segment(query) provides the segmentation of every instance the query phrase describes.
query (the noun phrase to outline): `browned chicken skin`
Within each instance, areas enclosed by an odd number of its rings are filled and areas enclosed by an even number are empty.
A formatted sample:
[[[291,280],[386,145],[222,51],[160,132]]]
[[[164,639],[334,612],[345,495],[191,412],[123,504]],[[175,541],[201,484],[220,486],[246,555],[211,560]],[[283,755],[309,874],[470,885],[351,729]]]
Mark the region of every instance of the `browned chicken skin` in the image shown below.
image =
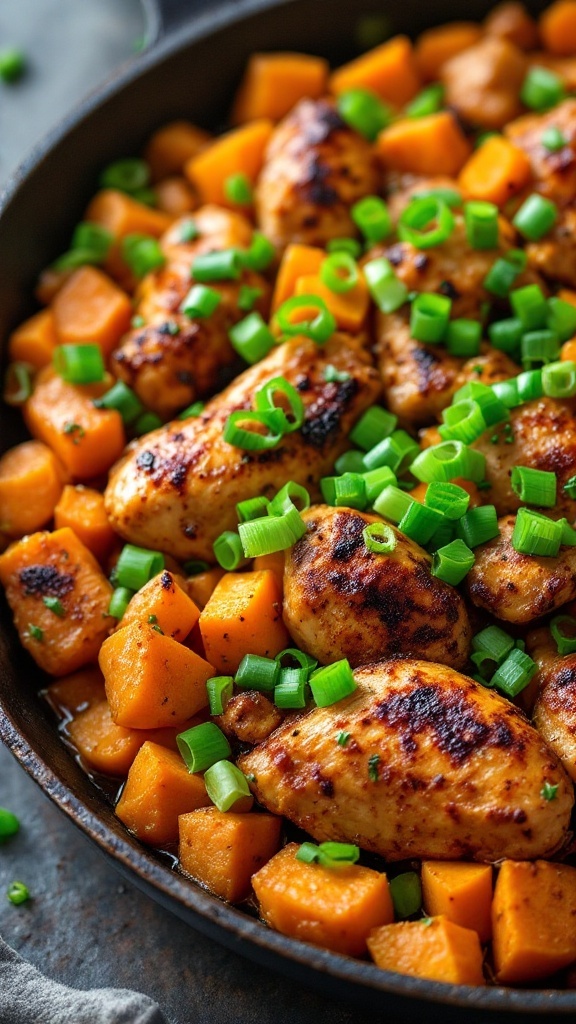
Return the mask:
[[[377,375],[362,349],[344,336],[336,335],[321,349],[312,341],[299,337],[277,347],[267,357],[238,377],[236,381],[208,404],[200,417],[173,423],[134,442],[123,459],[112,470],[106,494],[106,507],[111,523],[121,536],[143,546],[159,549],[181,559],[196,558],[213,561],[213,542],[222,531],[237,528],[236,502],[258,495],[271,496],[289,479],[308,487],[314,499],[319,497],[318,478],[332,471],[335,459],[349,447],[348,433],[362,412],[379,398],[380,388]],[[221,433],[231,411],[252,408],[254,392],[276,376],[283,376],[299,390],[306,409],[303,428],[288,434],[272,450],[248,453],[225,442]],[[329,364],[350,376],[343,382],[327,382],[324,375]]]
[[[298,721],[285,724],[239,762],[243,771],[256,777],[251,786],[258,800],[272,812],[282,814],[320,841],[349,841],[394,861],[412,857],[495,861],[503,857],[527,859],[554,854],[566,838],[574,797],[572,784],[561,765],[518,709],[500,696],[443,665],[405,659],[372,664],[356,671],[357,692],[331,707],[315,709]],[[545,783],[559,786],[554,801],[548,801],[540,794]],[[341,731],[351,734],[343,746],[335,739]]]
[[[446,101],[463,119],[471,124],[491,129],[499,129],[521,112],[520,90],[528,68],[528,63],[522,51],[505,37],[494,35],[487,35],[475,45],[453,57],[442,66],[441,78],[446,90]]]
[[[533,722],[545,741],[561,760],[572,779],[576,782],[576,655],[559,655],[556,644],[547,625],[529,633],[527,637],[527,651],[539,666],[535,679],[538,683],[538,693],[533,712]]]
[[[474,604],[502,620],[518,624],[529,623],[553,611],[576,597],[576,547],[563,547],[558,557],[541,557],[523,554],[515,550],[511,542],[516,516],[508,515],[499,520],[499,537],[475,549],[476,561],[466,579],[469,595]]]
[[[287,555],[284,579],[284,622],[297,645],[324,664],[346,657],[354,667],[378,658],[408,655],[461,668],[465,663],[468,653],[471,631],[463,599],[456,589],[432,577],[430,572],[431,558],[422,548],[391,526],[398,542],[390,555],[374,554],[367,549],[362,532],[369,523],[383,522],[380,517],[347,509],[318,505],[303,514],[308,532]]]
[[[223,713],[215,718],[217,724],[227,736],[240,742],[254,745],[261,742],[279,726],[283,719],[283,713],[263,693],[253,690],[248,690],[236,694],[231,698],[225,708]]]
[[[328,239],[356,235],[357,229],[350,216],[350,207],[362,197],[378,192],[379,178],[373,149],[366,140],[346,126],[330,100],[302,100],[277,127],[270,141],[255,195],[257,218],[262,231],[280,250],[293,241],[322,246]]]

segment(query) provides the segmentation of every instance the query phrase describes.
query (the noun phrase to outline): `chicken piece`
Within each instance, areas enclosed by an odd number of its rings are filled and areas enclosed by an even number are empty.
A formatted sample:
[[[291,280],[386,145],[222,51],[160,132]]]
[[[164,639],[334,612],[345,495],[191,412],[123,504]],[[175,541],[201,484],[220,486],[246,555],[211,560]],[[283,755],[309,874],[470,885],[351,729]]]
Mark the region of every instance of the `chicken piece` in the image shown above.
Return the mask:
[[[489,35],[508,40],[521,50],[531,51],[537,47],[539,41],[538,26],[523,4],[514,0],[506,0],[493,8],[484,21],[484,30]]]
[[[466,578],[469,595],[475,605],[486,610],[499,619],[516,624],[530,623],[555,610],[576,597],[576,548],[565,546],[557,557],[538,557],[517,552],[512,545],[511,540],[515,524],[515,516],[509,514],[498,521],[500,536],[476,548],[476,562]]]
[[[282,712],[262,693],[258,691],[245,691],[236,694],[229,701],[222,715],[215,717],[216,723],[229,738],[237,740],[242,743],[254,745],[263,741],[280,725],[283,719]]]
[[[276,128],[268,147],[265,162],[255,192],[255,199],[258,222],[265,235],[280,249],[292,242],[300,242],[315,246],[322,245],[332,238],[358,235],[358,231],[350,215],[350,207],[361,198],[378,191],[379,176],[373,149],[367,141],[348,127],[329,100],[302,100]]]
[[[561,516],[565,515],[571,523],[576,517],[576,502],[562,488],[576,471],[576,420],[568,404],[549,398],[544,398],[526,403],[510,412],[510,422],[512,433],[505,432],[503,424],[487,430],[471,447],[483,452],[486,459],[486,480],[492,485],[486,492],[486,500],[495,505],[499,515],[516,511],[522,503],[512,489],[510,480],[512,468],[517,465],[556,473],[558,482],[555,511]]]
[[[319,841],[350,841],[391,861],[413,858],[496,860],[506,857],[524,859],[552,855],[565,842],[574,798],[573,787],[561,764],[521,713],[503,697],[445,666],[407,658],[368,665],[356,671],[357,692],[329,707],[315,709],[296,723],[285,724],[254,750],[239,759],[241,770],[254,777],[251,787],[258,801],[271,811],[284,815]],[[558,786],[556,799],[548,802],[540,795],[545,782]],[[336,739],[343,733],[350,735],[345,743]]]
[[[287,555],[284,579],[284,620],[289,632],[299,647],[324,664],[347,658],[354,667],[379,658],[408,655],[445,663],[456,668],[462,668],[468,656],[471,632],[464,601],[457,590],[430,575],[431,557],[413,541],[392,527],[397,543],[391,555],[374,554],[364,545],[363,530],[369,523],[382,523],[380,516],[320,505],[303,514],[308,531]]]
[[[558,654],[556,643],[547,625],[529,633],[526,639],[528,652],[538,665],[538,671],[534,679],[538,681],[538,692],[533,713],[534,724],[548,745],[560,759],[572,779],[576,783],[576,654],[564,656]]]
[[[260,290],[254,308],[266,316],[269,306],[270,287],[262,276],[245,268],[237,281],[214,282],[211,286],[220,293],[220,304],[210,316],[192,319],[180,312],[180,304],[194,283],[190,275],[191,264],[197,256],[210,251],[233,247],[248,247],[253,230],[243,216],[213,207],[205,207],[193,216],[198,236],[192,242],[178,241],[191,218],[184,218],[171,227],[161,241],[167,260],[165,266],[147,275],[140,284],[136,298],[136,313],[146,322],[125,335],[112,357],[112,368],[116,376],[134,390],[146,407],[166,419],[197,399],[202,399],[223,387],[239,367],[239,361],[228,337],[228,330],[247,314],[239,306],[240,291],[245,285]]]
[[[489,129],[499,129],[521,112],[520,90],[528,68],[528,62],[521,50],[506,38],[487,35],[483,40],[447,61],[442,67],[441,78],[446,90],[446,104],[457,112],[459,116],[469,123]]]
[[[112,527],[122,536],[138,544],[163,551],[183,560],[195,558],[214,562],[213,542],[222,531],[237,528],[236,502],[259,495],[271,496],[289,479],[308,487],[314,500],[319,497],[318,479],[332,470],[335,459],[349,447],[348,433],[362,412],[378,399],[380,391],[378,376],[363,350],[350,338],[337,334],[322,348],[300,336],[274,349],[266,358],[248,370],[208,404],[200,417],[172,423],[132,443],[123,459],[112,470],[106,494],[106,507]],[[230,412],[252,408],[255,391],[272,379],[282,375],[300,391],[305,408],[305,420],[300,430],[286,434],[275,448],[250,453],[224,442],[222,433]],[[342,382],[326,382],[324,373],[330,364],[350,376]]]
[[[461,190],[456,180],[444,176],[424,177],[390,172],[388,179],[388,186],[387,203],[392,220],[396,223],[401,213],[413,198],[417,198],[421,194],[441,189],[448,190],[461,194]]]

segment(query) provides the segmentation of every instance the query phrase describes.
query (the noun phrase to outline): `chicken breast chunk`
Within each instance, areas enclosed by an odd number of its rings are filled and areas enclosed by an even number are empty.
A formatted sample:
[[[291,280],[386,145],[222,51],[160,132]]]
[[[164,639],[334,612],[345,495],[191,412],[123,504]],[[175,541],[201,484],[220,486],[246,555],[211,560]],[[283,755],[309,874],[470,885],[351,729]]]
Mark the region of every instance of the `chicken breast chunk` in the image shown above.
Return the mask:
[[[301,336],[275,348],[270,355],[238,377],[225,391],[208,403],[200,417],[174,422],[134,442],[123,459],[112,469],[106,495],[106,508],[113,528],[131,542],[162,551],[181,559],[196,558],[214,562],[213,542],[222,531],[237,528],[236,503],[258,495],[272,496],[289,479],[308,487],[314,500],[319,497],[318,479],[332,470],[335,459],[349,447],[348,433],[362,412],[379,398],[380,387],[377,375],[362,349],[344,336],[336,335],[322,348]],[[306,410],[302,429],[285,435],[274,449],[250,452],[234,446],[223,440],[223,430],[230,412],[252,408],[255,391],[280,375],[299,390]],[[327,382],[324,375],[329,364],[348,376],[345,381]]]
[[[475,45],[453,57],[442,66],[441,79],[445,86],[447,104],[456,110],[461,117],[469,123],[491,129],[499,129],[521,112],[520,92],[528,67],[528,62],[521,50],[506,38],[495,35],[487,35]]]
[[[367,141],[348,127],[337,112],[332,102],[327,100],[302,100],[276,128],[269,144],[264,165],[255,193],[257,219],[264,234],[280,249],[292,242],[320,245],[333,238],[357,235],[357,229],[350,215],[350,207],[361,198],[378,191],[379,177],[373,149]]]
[[[554,854],[566,838],[574,798],[573,787],[561,764],[521,713],[509,701],[446,666],[408,659],[374,663],[354,672],[358,689],[349,697],[329,707],[315,709],[298,721],[285,724],[238,762],[244,772],[255,778],[251,786],[258,800],[271,812],[282,814],[320,841],[348,841],[393,861],[414,857],[495,861],[504,857],[527,859]],[[548,802],[541,794],[545,782],[558,786],[556,799]],[[336,740],[343,732],[350,734],[345,744]]]
[[[534,724],[551,749],[557,754],[572,779],[576,782],[576,654],[562,656],[558,653],[556,643],[547,625],[531,632],[527,638],[527,651],[537,664],[538,693],[533,712]]]
[[[303,514],[308,533],[287,554],[284,578],[284,622],[297,645],[324,664],[346,657],[354,667],[379,658],[407,655],[443,662],[454,667],[463,667],[468,654],[471,632],[463,599],[456,589],[431,576],[431,557],[414,542],[392,527],[397,546],[390,555],[376,554],[366,548],[362,532],[369,523],[382,523],[382,518],[345,508],[335,508],[321,505],[313,507]]]

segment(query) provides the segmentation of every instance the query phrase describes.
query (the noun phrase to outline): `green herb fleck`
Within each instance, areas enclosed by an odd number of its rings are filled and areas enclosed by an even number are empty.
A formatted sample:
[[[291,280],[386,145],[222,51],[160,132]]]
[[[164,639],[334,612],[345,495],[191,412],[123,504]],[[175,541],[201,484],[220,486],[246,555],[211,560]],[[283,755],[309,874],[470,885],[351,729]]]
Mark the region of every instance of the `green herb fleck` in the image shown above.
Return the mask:
[[[39,642],[42,642],[44,637],[44,633],[41,628],[29,622],[28,627],[28,635],[33,639]]]
[[[134,329],[138,329],[144,327],[146,322],[144,318],[140,315],[134,315],[131,320],[131,327]]]
[[[476,365],[472,367],[472,370],[475,374],[480,375],[483,373],[483,366],[481,365]]]
[[[154,624],[153,626],[152,624],[152,629],[157,632],[161,635],[164,635],[164,631],[161,629],[159,625]]]
[[[263,294],[263,290],[260,288],[243,285],[240,289],[238,299],[238,306],[240,310],[247,312],[252,311],[257,300]]]
[[[190,242],[196,239],[199,234],[199,230],[194,220],[192,219],[188,219],[182,223],[180,227],[179,238],[180,242]]]
[[[0,807],[0,844],[13,836],[18,832],[20,827],[18,818],[10,811],[8,809]]]
[[[336,737],[336,741],[338,745],[342,747],[346,746],[350,738],[351,734],[346,731],[340,731]]]
[[[433,922],[433,918],[431,917],[425,917],[421,919],[420,923],[421,923],[423,927],[429,927]]]
[[[547,780],[541,789],[540,794],[546,801],[551,801],[556,799],[559,786],[559,784],[550,784]]]
[[[57,597],[43,597],[43,602],[46,607],[56,615],[62,619],[65,615],[65,611],[64,607],[61,602]]]
[[[153,625],[157,624],[158,620],[156,615],[152,614],[150,614],[148,618],[148,623],[152,625]]]
[[[27,887],[24,883],[17,881],[13,881],[8,887],[6,894],[8,900],[15,905],[19,905],[27,901],[31,898],[30,893]]]
[[[368,761],[368,774],[371,781],[377,782],[379,777],[378,774],[378,766],[381,760],[380,755],[376,754],[371,755]]]
[[[81,439],[85,436],[85,430],[80,424],[68,421],[63,425],[63,433],[66,435],[71,435],[73,443],[75,445],[79,444]]]
[[[342,383],[350,380],[350,374],[345,371],[340,371],[330,363],[324,370],[324,378],[327,383]]]
[[[26,59],[23,52],[15,48],[0,50],[0,79],[7,83],[13,83],[19,80],[23,75],[26,70]]]

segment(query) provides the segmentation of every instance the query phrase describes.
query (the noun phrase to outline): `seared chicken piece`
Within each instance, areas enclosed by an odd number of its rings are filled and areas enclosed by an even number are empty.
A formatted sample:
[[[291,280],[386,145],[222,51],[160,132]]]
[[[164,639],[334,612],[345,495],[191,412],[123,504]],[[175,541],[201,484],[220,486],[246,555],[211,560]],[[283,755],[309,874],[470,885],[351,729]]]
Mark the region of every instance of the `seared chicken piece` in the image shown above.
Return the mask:
[[[281,814],[311,834],[316,841],[348,841],[393,861],[411,858],[470,859],[492,861],[505,857],[524,859],[553,855],[566,838],[575,793],[569,779],[554,753],[549,750],[521,712],[501,696],[445,666],[422,661],[400,659],[365,666],[354,673],[358,688],[353,695],[325,709],[315,709],[296,723],[286,723],[258,747],[238,760],[242,771],[256,778],[251,787],[257,799],[270,811]],[[558,786],[556,798],[549,802],[540,795],[545,782]],[[342,733],[350,733],[346,743],[336,741]]]
[[[441,79],[446,89],[446,104],[455,110],[466,122],[491,129],[499,129],[521,112],[520,92],[528,67],[528,62],[521,50],[506,38],[487,35],[484,39],[444,63],[441,70]]]
[[[514,0],[505,0],[490,11],[484,22],[484,30],[489,35],[506,39],[522,50],[532,51],[537,47],[539,40],[538,26],[523,4]]]
[[[289,632],[299,647],[324,664],[347,658],[354,667],[379,658],[408,655],[460,668],[466,663],[471,635],[465,604],[457,590],[430,575],[431,557],[413,541],[391,526],[397,541],[395,550],[389,556],[368,551],[362,531],[369,523],[382,523],[380,516],[361,513],[347,508],[336,508],[319,505],[302,514],[309,530],[287,555],[284,579],[284,620]]]
[[[112,469],[106,495],[106,506],[110,521],[119,534],[137,544],[163,551],[181,559],[196,558],[214,562],[212,543],[222,531],[237,528],[236,502],[258,495],[272,496],[289,479],[308,487],[314,500],[319,497],[318,479],[332,471],[335,459],[349,447],[348,433],[362,412],[377,400],[380,392],[378,377],[363,350],[347,337],[336,334],[323,348],[313,342],[301,336],[275,348],[267,357],[244,373],[221,394],[208,403],[201,417],[175,422],[134,442],[123,459]],[[230,412],[252,408],[255,391],[277,376],[283,376],[300,391],[305,408],[305,419],[301,430],[286,434],[274,449],[248,452],[224,442],[223,430]],[[329,364],[350,376],[343,382],[327,382],[324,374]]]
[[[531,632],[527,638],[527,651],[539,667],[534,680],[538,680],[539,690],[533,713],[534,724],[551,749],[555,752],[572,778],[576,782],[576,654],[563,656],[558,654],[556,643],[551,634],[549,627],[545,626]]]
[[[135,391],[147,408],[167,419],[191,402],[216,392],[228,381],[240,362],[228,338],[228,330],[247,314],[239,306],[240,291],[245,285],[260,290],[253,307],[266,317],[269,305],[269,285],[260,274],[244,269],[238,281],[215,282],[210,286],[220,293],[220,304],[209,317],[192,319],[180,312],[180,304],[194,283],[189,272],[194,259],[201,254],[218,249],[249,246],[252,233],[251,224],[241,215],[207,206],[193,215],[198,235],[192,242],[178,241],[191,218],[183,218],[171,227],[161,241],[167,260],[165,266],[147,275],[140,284],[136,298],[136,312],[145,322],[125,335],[120,346],[113,354],[112,367],[115,374]]]
[[[378,191],[379,177],[373,149],[367,141],[348,127],[337,112],[332,102],[327,100],[302,100],[277,127],[270,141],[255,195],[258,222],[265,235],[280,249],[292,242],[320,245],[333,238],[357,235],[358,231],[350,215],[350,207],[360,199]]]
[[[486,459],[486,479],[492,485],[486,492],[486,500],[495,505],[499,515],[516,511],[522,503],[512,490],[510,480],[511,470],[515,465],[555,472],[558,478],[556,512],[561,516],[565,515],[571,523],[576,517],[576,501],[563,491],[563,485],[576,473],[576,419],[568,405],[550,398],[543,398],[525,404],[511,411],[510,418],[512,433],[505,432],[503,424],[487,429],[472,446],[483,453]]]
[[[251,690],[235,694],[227,704],[223,713],[214,719],[216,723],[229,738],[253,745],[260,743],[270,735],[281,723],[284,717],[281,711],[262,692]]]
[[[526,250],[530,266],[548,278],[576,287],[576,213],[572,206],[576,197],[576,100],[570,99],[544,114],[529,114],[513,122],[506,127],[505,133],[512,142],[526,153],[531,161],[533,176],[528,192],[537,191],[554,201],[559,207],[559,217],[553,228],[540,240],[528,243]],[[555,152],[550,152],[543,144],[544,133],[548,127],[557,127],[566,139],[566,146]]]
[[[531,622],[555,610],[576,596],[576,547],[563,547],[558,557],[537,557],[516,552],[511,541],[516,516],[508,515],[499,520],[500,536],[476,549],[476,561],[466,578],[470,598],[477,607],[483,608],[499,619],[518,624]]]

